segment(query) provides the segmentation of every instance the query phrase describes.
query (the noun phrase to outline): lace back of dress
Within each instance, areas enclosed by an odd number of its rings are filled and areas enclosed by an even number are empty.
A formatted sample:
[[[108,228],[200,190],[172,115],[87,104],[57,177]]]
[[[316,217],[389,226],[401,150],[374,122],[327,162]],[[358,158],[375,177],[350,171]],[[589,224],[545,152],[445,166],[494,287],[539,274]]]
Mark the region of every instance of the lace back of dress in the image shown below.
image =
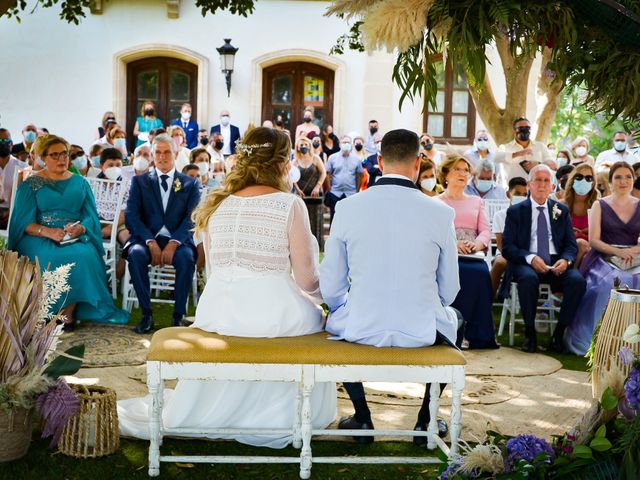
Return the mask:
[[[256,272],[290,272],[288,226],[290,211],[295,197],[287,192],[251,197],[231,196],[224,200],[212,217],[209,223],[209,231],[210,245],[208,258],[214,270],[221,267],[241,267]]]

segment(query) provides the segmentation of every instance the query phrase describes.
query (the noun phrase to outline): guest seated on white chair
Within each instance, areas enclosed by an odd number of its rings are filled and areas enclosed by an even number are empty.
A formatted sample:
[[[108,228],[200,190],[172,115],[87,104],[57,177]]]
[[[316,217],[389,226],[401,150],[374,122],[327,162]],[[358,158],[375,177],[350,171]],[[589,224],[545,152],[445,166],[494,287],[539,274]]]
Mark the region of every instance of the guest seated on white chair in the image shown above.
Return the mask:
[[[211,154],[206,150],[208,149],[201,147],[192,150],[189,156],[190,160],[190,164],[195,164],[199,169],[199,177],[201,188],[209,190],[221,188],[221,185],[218,181],[212,174]]]
[[[435,164],[430,160],[426,159],[426,160],[421,157],[420,168],[417,183],[417,185],[424,194],[431,197],[435,197],[443,192],[442,186],[438,184],[437,180]]]
[[[470,195],[477,196],[485,200],[504,200],[507,198],[504,188],[496,183],[495,164],[490,160],[484,159],[479,161],[475,169],[475,174],[469,181],[464,190],[465,194]]]
[[[562,167],[558,168],[555,172],[556,183],[555,190],[549,197],[551,200],[558,201],[563,201],[565,193],[565,189],[570,173],[576,168],[572,165],[563,165]]]
[[[531,353],[537,350],[535,322],[540,283],[549,283],[553,292],[560,291],[564,293],[557,325],[550,346],[555,352],[563,352],[562,340],[564,331],[574,317],[585,290],[585,281],[581,274],[573,267],[578,252],[568,207],[548,198],[552,190],[552,171],[545,165],[537,165],[529,173],[529,182],[530,198],[508,209],[505,224],[502,253],[509,263],[509,269],[518,285],[518,295],[525,323],[525,339],[522,350]]]
[[[453,208],[455,212],[454,224],[456,231],[459,270],[461,289],[451,306],[460,311],[465,321],[465,337],[469,344],[469,349],[496,348],[500,346],[496,341],[492,312],[492,290],[491,279],[487,265],[482,254],[488,248],[491,238],[490,229],[482,199],[476,196],[467,195],[464,191],[471,171],[470,161],[459,155],[448,155],[440,166],[440,183],[446,187],[444,193],[437,198]]]
[[[640,246],[637,241],[640,234],[640,201],[631,195],[635,175],[630,165],[623,160],[613,164],[609,172],[609,179],[613,193],[595,202],[592,207],[589,225],[589,241],[592,248],[583,260],[580,270],[586,279],[587,290],[578,310],[565,334],[565,345],[570,352],[583,356],[588,351],[593,333],[605,309],[615,278],[619,279],[621,284],[636,289],[640,288],[640,273],[637,267],[640,263]]]
[[[502,247],[502,241],[507,211],[509,207],[498,211],[494,215],[492,226],[492,232],[496,238],[497,251],[492,264],[491,272],[490,272],[494,298],[500,285],[500,281],[507,268],[508,261],[501,255]],[[510,205],[515,205],[527,199],[528,191],[526,178],[518,177],[514,177],[509,182],[507,196],[510,201]]]
[[[123,178],[130,184],[131,178],[136,175],[147,173],[152,165],[151,147],[143,143],[134,150],[134,157],[131,165],[123,167],[122,174]]]

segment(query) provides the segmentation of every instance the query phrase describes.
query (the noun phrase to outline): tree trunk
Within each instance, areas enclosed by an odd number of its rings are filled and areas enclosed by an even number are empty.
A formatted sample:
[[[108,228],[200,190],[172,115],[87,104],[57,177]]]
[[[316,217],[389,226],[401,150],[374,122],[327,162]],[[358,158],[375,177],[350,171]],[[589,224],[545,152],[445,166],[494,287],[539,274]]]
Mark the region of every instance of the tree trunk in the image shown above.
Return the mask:
[[[539,110],[537,121],[537,130],[535,139],[544,143],[546,142],[550,133],[561,98],[560,94],[564,86],[564,80],[556,76],[551,72],[547,71],[546,67],[551,57],[551,50],[545,46],[543,51],[542,60],[538,79],[537,90],[538,95],[544,98],[544,106]]]

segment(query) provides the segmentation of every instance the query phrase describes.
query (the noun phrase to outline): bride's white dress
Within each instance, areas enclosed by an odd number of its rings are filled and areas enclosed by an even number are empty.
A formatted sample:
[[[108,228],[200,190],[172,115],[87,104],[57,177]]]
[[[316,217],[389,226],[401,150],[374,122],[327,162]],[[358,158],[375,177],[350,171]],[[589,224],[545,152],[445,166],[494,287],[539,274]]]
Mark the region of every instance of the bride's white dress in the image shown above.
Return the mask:
[[[224,200],[211,218],[204,239],[207,270],[207,283],[198,303],[194,327],[226,335],[252,337],[282,337],[303,335],[322,331],[324,323],[318,279],[318,245],[310,230],[307,209],[300,198],[291,194],[278,192],[254,197],[231,196]],[[196,431],[202,428],[289,428],[293,425],[296,388],[294,384],[269,382],[179,381],[174,390],[166,390],[163,423],[166,428],[192,428]],[[117,402],[121,435],[148,439],[148,409],[150,396]],[[336,389],[333,383],[316,384],[312,396],[313,428],[324,428],[333,421],[336,414]],[[212,438],[230,438],[252,445],[282,448],[292,441],[291,436],[220,436],[200,435]]]

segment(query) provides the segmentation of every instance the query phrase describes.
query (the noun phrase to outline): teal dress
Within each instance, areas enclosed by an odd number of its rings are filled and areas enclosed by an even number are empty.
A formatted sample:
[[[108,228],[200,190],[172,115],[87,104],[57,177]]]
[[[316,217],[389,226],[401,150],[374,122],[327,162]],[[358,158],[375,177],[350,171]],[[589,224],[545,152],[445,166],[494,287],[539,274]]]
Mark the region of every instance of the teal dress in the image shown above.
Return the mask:
[[[158,118],[151,119],[147,119],[144,117],[140,116],[137,117],[138,129],[139,132],[149,132],[150,130],[163,127],[162,121]],[[137,147],[145,142],[136,137],[136,147]]]
[[[71,304],[77,304],[74,313],[76,319],[103,323],[124,324],[128,323],[128,312],[115,307],[107,286],[106,269],[103,259],[104,253],[99,220],[94,198],[89,185],[81,175],[73,175],[68,179],[56,181],[35,175],[26,179],[17,190],[9,229],[8,248],[28,257],[34,262],[37,257],[41,270],[48,269],[52,270],[62,265],[73,263],[68,280],[69,292],[52,308],[52,312],[57,312],[62,308]],[[25,228],[33,222],[48,227],[57,228],[79,220],[86,230],[76,243],[61,245],[51,239],[25,234]]]

